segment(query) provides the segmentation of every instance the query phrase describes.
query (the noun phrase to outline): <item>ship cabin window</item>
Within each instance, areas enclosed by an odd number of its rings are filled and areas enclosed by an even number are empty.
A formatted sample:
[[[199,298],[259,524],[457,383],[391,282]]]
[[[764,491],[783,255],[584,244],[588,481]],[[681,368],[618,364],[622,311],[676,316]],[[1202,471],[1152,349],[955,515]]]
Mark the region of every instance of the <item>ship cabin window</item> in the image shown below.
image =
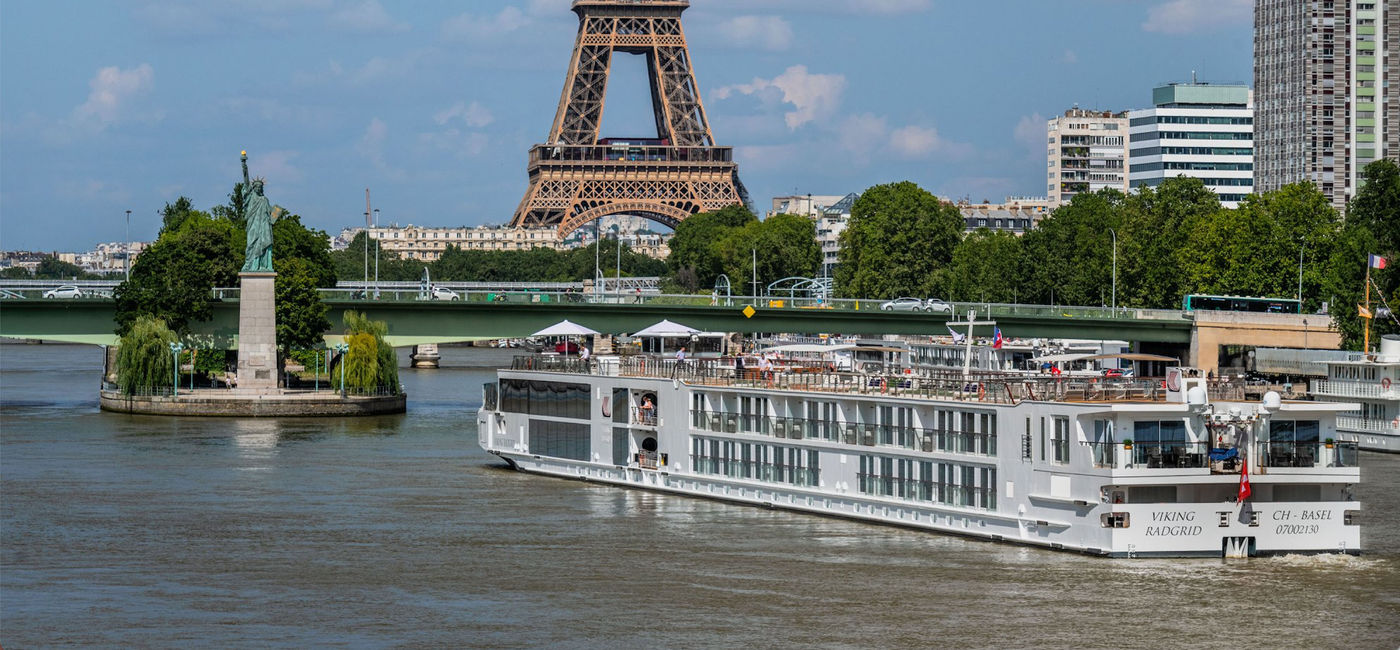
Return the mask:
[[[740,396],[739,401],[740,413],[739,430],[743,432],[768,434],[770,430],[770,421],[767,416],[769,408],[769,398],[763,397]]]
[[[1114,467],[1116,463],[1116,445],[1114,441],[1114,422],[1110,419],[1095,419],[1093,423],[1093,439],[1091,443],[1093,451],[1093,459],[1095,467]]]
[[[1152,468],[1190,466],[1196,460],[1188,456],[1197,451],[1188,442],[1185,422],[1180,420],[1171,420],[1157,421],[1137,421],[1133,423],[1133,441],[1134,465]]]
[[[1318,454],[1318,448],[1320,440],[1320,422],[1316,420],[1273,420],[1269,426],[1269,439],[1266,445],[1266,452],[1264,461],[1268,467],[1313,467]]]
[[[613,388],[611,408],[611,416],[614,423],[627,423],[629,416],[628,389],[624,388]]]
[[[530,454],[576,460],[588,460],[590,451],[590,424],[531,419],[528,430]]]
[[[1347,365],[1338,364],[1331,366],[1331,379],[1350,381],[1377,381],[1378,373],[1378,368],[1374,367]]]
[[[807,401],[806,406],[805,437],[832,441],[839,440],[839,429],[837,419],[837,405],[833,402],[827,402]]]
[[[1069,463],[1069,419],[1062,417],[1055,417],[1053,420],[1054,425],[1053,436],[1053,462],[1061,464]]]
[[[590,394],[589,387],[585,384],[537,381],[514,379],[501,379],[500,384],[501,410],[506,412],[579,419],[589,419]]]

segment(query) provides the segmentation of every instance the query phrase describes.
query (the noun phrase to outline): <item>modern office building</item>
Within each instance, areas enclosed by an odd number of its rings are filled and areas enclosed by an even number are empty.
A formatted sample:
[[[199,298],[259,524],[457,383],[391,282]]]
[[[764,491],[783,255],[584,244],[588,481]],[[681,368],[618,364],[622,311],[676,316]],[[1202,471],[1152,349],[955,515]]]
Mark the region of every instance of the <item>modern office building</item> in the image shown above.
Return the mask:
[[[1400,30],[1389,30],[1387,25],[1400,15],[1400,0],[1255,0],[1255,180],[1258,191],[1270,191],[1295,181],[1310,180],[1331,197],[1333,206],[1343,210],[1357,189],[1361,170],[1373,160],[1400,155],[1400,55]]]
[[[1216,85],[1195,82],[1187,84],[1170,84],[1153,89],[1153,108],[1129,111],[1129,184],[1132,189],[1141,186],[1155,187],[1165,179],[1183,176],[1198,178],[1219,195],[1223,206],[1232,207],[1253,191],[1253,117],[1250,88],[1240,85]]]
[[[1126,112],[1093,111],[1076,108],[1048,121],[1048,153],[1047,194],[1055,206],[1069,202],[1074,195],[1084,192],[1094,192],[1106,188],[1114,188],[1126,192],[1128,188],[1126,164],[1128,120]]]

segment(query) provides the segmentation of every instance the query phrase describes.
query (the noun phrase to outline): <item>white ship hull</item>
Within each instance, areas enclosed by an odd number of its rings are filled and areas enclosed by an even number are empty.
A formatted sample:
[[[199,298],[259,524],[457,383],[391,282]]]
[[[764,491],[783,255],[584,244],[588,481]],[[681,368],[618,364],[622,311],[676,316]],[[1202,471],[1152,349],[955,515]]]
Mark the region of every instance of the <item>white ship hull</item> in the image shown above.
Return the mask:
[[[487,403],[478,416],[479,445],[526,472],[886,524],[999,541],[1115,557],[1209,557],[1303,553],[1360,553],[1359,504],[1349,496],[1360,472],[1336,445],[1308,447],[1306,467],[1268,466],[1284,456],[1259,457],[1249,475],[1254,497],[1237,504],[1240,475],[1219,473],[1192,454],[1181,454],[1168,466],[1144,450],[1124,449],[1120,439],[1108,446],[1074,438],[1055,444],[1048,458],[1040,421],[1057,419],[1077,426],[1108,417],[1125,424],[1133,417],[1177,418],[1186,404],[1111,405],[1021,401],[1013,404],[913,398],[898,394],[834,395],[826,392],[770,389],[763,385],[695,385],[678,380],[529,371],[501,371],[502,381],[586,387],[590,409],[564,417],[515,412],[530,406]],[[736,404],[750,398],[772,410],[775,404],[833,404],[832,411],[863,415],[882,408],[905,409],[923,422],[950,407],[968,414],[969,443],[957,431],[940,438],[899,441],[897,432],[857,430],[811,436],[811,422],[750,419],[730,413],[702,413],[686,408],[700,404]],[[1325,407],[1286,406],[1292,417],[1319,418],[1325,428],[1334,415]],[[894,477],[886,469],[922,467],[940,471],[937,479]],[[568,431],[579,432],[568,459],[533,447],[564,444]],[[636,410],[643,395],[656,400],[653,414]],[[604,404],[622,406],[625,416],[615,419]],[[989,430],[973,432],[978,422],[990,422]],[[1303,464],[1294,454],[1287,464]]]

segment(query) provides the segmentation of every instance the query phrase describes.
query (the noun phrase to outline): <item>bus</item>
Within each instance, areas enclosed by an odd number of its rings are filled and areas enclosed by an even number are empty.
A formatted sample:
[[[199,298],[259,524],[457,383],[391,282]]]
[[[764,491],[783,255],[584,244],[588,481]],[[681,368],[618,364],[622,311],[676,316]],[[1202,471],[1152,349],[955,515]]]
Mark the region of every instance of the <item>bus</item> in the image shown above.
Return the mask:
[[[1298,314],[1302,312],[1301,302],[1295,299],[1250,297],[1222,296],[1190,294],[1183,299],[1182,309],[1186,311],[1240,311],[1245,312]]]

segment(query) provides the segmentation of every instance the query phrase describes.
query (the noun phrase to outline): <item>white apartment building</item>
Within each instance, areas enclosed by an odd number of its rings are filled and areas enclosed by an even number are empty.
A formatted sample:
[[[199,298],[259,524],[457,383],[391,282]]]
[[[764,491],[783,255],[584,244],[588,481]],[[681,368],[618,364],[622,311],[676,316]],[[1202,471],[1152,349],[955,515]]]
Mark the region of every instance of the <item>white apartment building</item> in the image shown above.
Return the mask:
[[[854,192],[830,203],[828,207],[823,208],[816,224],[816,237],[821,249],[821,267],[819,273],[820,277],[834,277],[834,270],[839,262],[840,243],[839,238],[848,225],[853,206],[859,195]]]
[[[844,199],[844,196],[830,195],[808,195],[777,196],[772,199],[772,207],[766,216],[785,214],[802,215],[817,221],[825,212],[827,208],[834,205]]]
[[[450,245],[463,250],[514,251],[542,248],[557,250],[569,250],[591,243],[591,231],[589,237],[566,241],[558,239],[556,228],[519,228],[488,226],[468,227],[430,227],[389,225],[369,228],[370,237],[378,241],[382,251],[396,253],[400,258],[430,262],[438,260]],[[618,238],[637,252],[662,259],[669,254],[669,235],[650,233],[624,233]],[[365,227],[345,228],[336,239],[338,248],[345,248]]]
[[[1154,108],[1129,111],[1129,184],[1133,189],[1142,186],[1155,187],[1167,179],[1182,176],[1198,178],[1219,195],[1222,205],[1233,208],[1254,190],[1254,149],[1252,93],[1246,85],[1214,85],[1194,82],[1189,84],[1170,84],[1153,89]]]
[[[1093,111],[1075,108],[1047,122],[1047,195],[1055,206],[1069,202],[1076,194],[1112,188],[1128,192],[1126,162],[1128,155],[1127,139],[1128,121],[1126,112]]]

